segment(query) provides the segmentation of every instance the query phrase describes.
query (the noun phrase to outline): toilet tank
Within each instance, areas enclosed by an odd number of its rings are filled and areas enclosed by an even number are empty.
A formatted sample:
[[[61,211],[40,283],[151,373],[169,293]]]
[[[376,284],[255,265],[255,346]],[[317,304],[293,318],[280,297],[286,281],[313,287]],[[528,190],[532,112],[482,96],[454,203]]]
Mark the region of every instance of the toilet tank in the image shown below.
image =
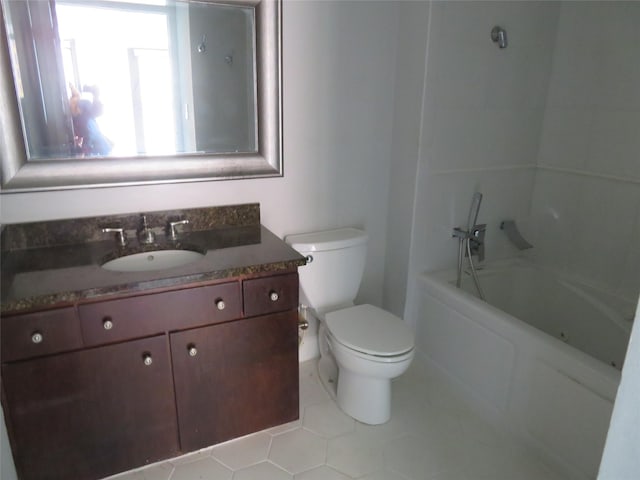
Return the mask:
[[[307,259],[307,265],[299,269],[301,302],[321,312],[352,304],[358,292],[365,266],[366,250],[368,237],[365,232],[354,228],[343,228],[334,230],[323,231],[287,236],[284,240]]]

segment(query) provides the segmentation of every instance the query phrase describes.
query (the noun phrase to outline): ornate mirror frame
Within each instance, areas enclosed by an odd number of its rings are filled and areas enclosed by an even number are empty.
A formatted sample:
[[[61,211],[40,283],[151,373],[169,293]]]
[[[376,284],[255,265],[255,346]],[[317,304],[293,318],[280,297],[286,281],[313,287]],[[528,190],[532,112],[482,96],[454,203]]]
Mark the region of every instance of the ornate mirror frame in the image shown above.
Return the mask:
[[[182,154],[167,156],[49,160],[27,161],[27,153],[22,128],[22,123],[14,84],[3,12],[0,11],[0,154],[1,172],[0,193],[5,194],[22,192],[134,185],[272,177],[283,176],[282,153],[282,71],[281,63],[282,37],[281,31],[282,0],[215,0],[211,2],[255,8],[258,144],[257,153],[205,154]]]

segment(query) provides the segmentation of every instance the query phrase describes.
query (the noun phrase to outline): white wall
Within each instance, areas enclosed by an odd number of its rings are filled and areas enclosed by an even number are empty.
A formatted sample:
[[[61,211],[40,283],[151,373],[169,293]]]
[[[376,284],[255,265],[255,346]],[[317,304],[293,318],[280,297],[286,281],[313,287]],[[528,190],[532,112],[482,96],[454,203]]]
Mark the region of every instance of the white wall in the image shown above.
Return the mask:
[[[561,7],[538,160],[539,167],[535,183],[532,213],[533,218],[532,241],[536,246],[533,252],[541,263],[550,264],[579,276],[597,286],[635,302],[640,290],[640,276],[637,272],[640,262],[640,187],[640,67],[640,2],[563,2]],[[627,316],[634,313],[630,306]]]
[[[420,157],[416,174],[417,181],[409,273],[409,285],[405,316],[415,323],[415,279],[422,271],[444,268],[454,268],[457,260],[457,241],[451,238],[452,228],[465,225],[473,192],[480,191],[484,196],[478,222],[487,223],[486,258],[493,259],[513,255],[515,251],[499,228],[501,220],[528,218],[534,179],[538,143],[542,125],[559,5],[549,2],[433,2],[428,37],[427,66]],[[490,30],[498,24],[507,30],[509,47],[501,50],[490,40]]]
[[[537,260],[565,269],[625,300],[629,316],[640,291],[640,251],[640,163],[637,158],[640,147],[640,65],[637,60],[640,55],[640,4],[633,2],[563,2],[560,12],[557,38],[540,148],[532,209]],[[627,353],[598,477],[602,480],[631,480],[637,478],[640,470],[640,436],[638,432],[640,392],[640,311],[636,310],[635,323]]]
[[[640,286],[637,269],[640,259],[640,187],[640,65],[636,60],[640,54],[640,2],[483,2],[435,2],[431,10],[420,161],[416,171],[417,181],[406,316],[413,318],[412,281],[421,271],[452,267],[456,264],[456,242],[451,239],[451,228],[465,223],[472,193],[479,189],[484,195],[479,221],[487,224],[486,255],[490,260],[518,253],[498,228],[501,220],[514,217],[535,249],[524,252],[542,262],[565,270],[623,299],[627,315],[631,317]],[[488,32],[494,24],[506,27],[509,47],[500,51],[489,39]]]
[[[391,154],[387,227],[387,246],[385,260],[383,302],[384,308],[399,316],[403,315],[405,303],[415,194],[417,161],[419,157],[420,137],[426,56],[426,45],[429,22],[430,2],[403,2],[398,4],[399,18],[399,31],[396,60],[396,76],[394,94],[394,121]]]

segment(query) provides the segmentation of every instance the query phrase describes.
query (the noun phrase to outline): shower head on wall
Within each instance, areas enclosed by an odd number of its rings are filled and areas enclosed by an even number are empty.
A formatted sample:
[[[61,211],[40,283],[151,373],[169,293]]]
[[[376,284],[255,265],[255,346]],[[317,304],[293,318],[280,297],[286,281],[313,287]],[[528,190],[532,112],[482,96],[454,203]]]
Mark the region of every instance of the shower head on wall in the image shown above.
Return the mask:
[[[507,35],[506,30],[499,26],[495,26],[491,31],[491,38],[493,42],[498,44],[499,48],[503,49],[507,47]]]

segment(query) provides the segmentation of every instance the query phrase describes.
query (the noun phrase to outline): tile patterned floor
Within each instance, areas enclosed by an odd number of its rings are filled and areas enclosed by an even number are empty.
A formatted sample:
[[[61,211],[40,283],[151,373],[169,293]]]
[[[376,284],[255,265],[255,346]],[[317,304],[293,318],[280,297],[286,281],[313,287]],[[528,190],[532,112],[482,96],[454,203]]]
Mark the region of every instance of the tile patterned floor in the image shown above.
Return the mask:
[[[408,372],[393,383],[392,418],[386,425],[374,426],[361,424],[342,413],[319,383],[314,362],[304,362],[300,369],[301,417],[298,421],[110,478],[110,480],[418,480],[564,480],[563,476],[553,471],[529,452],[484,422],[458,401],[446,381],[435,372],[413,365]]]

